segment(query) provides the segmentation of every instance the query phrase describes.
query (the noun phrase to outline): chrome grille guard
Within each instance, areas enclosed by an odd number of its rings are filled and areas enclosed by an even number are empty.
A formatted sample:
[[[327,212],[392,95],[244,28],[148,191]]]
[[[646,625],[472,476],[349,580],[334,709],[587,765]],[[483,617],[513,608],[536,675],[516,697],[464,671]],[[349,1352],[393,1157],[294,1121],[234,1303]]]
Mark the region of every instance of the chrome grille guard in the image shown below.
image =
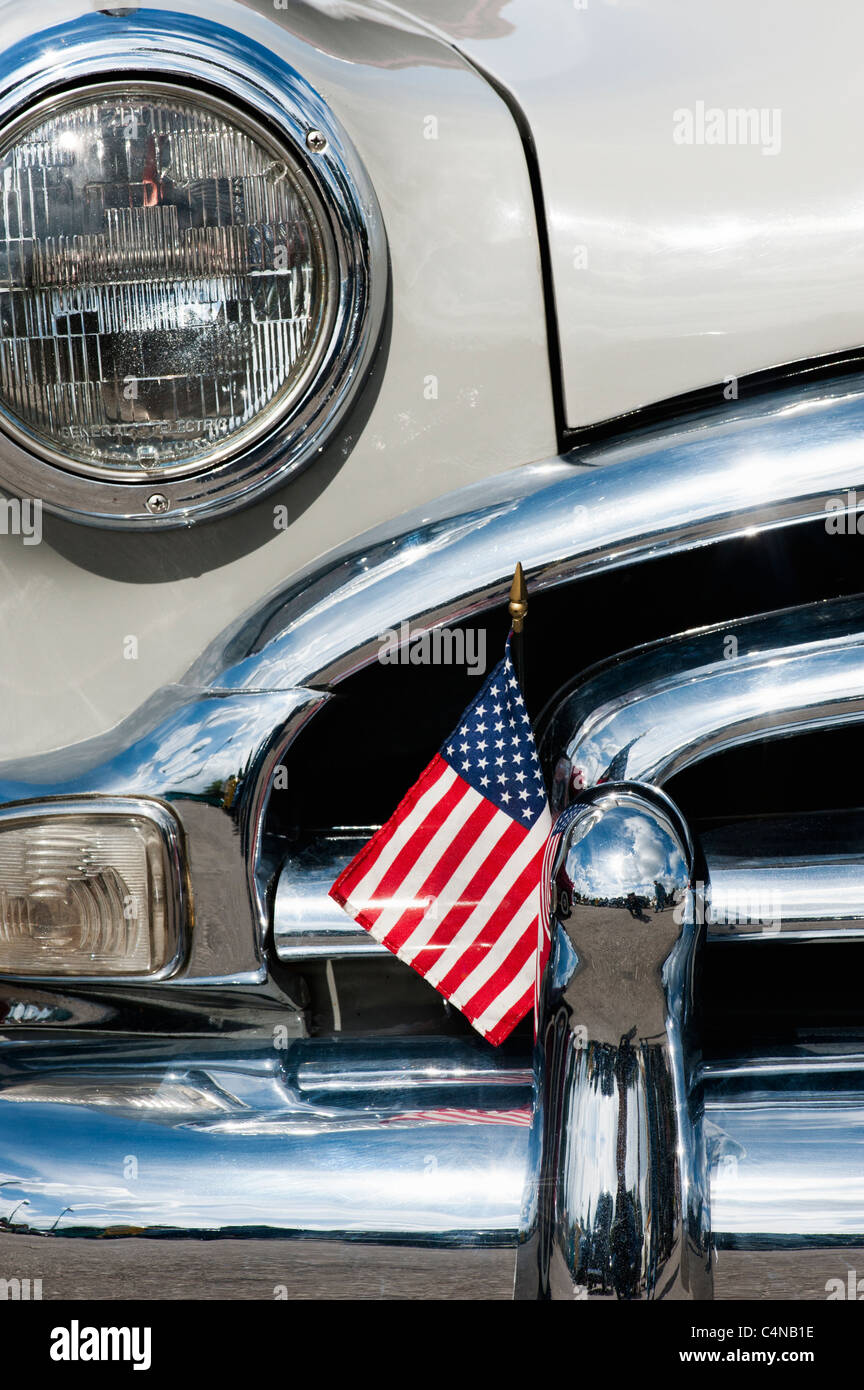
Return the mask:
[[[702,1066],[694,969],[704,932],[741,945],[769,932],[791,941],[860,939],[864,909],[864,848],[821,858],[790,836],[781,855],[782,825],[769,823],[770,857],[721,858],[697,880],[690,831],[660,787],[675,773],[721,749],[864,719],[864,599],[791,610],[654,644],[587,676],[555,713],[546,736],[547,753],[563,746],[554,775],[559,815],[549,900],[556,937],[541,996],[534,1176],[517,1286],[528,1297],[711,1298],[712,1241],[765,1250],[859,1242],[864,1234],[864,1177],[857,1154],[864,1135],[863,1055],[831,1049]],[[722,654],[730,631],[736,636],[736,658]]]

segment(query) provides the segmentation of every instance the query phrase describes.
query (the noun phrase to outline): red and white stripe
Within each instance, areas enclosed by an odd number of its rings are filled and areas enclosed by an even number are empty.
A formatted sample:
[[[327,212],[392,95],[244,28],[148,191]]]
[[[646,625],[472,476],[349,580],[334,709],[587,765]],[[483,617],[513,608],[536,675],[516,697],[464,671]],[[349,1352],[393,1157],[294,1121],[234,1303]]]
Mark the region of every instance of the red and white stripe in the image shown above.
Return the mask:
[[[438,1124],[461,1125],[469,1124],[480,1125],[505,1125],[529,1128],[532,1120],[531,1107],[519,1107],[508,1110],[490,1111],[463,1109],[452,1107],[441,1107],[436,1109],[403,1111],[382,1118],[381,1124]]]
[[[540,875],[551,822],[547,808],[531,828],[523,826],[476,791],[438,753],[385,824],[339,877],[330,893],[374,938],[430,981],[493,1044],[503,1040],[533,1005],[537,974]]]
[[[536,1042],[540,1007],[540,990],[542,978],[551,948],[551,923],[552,869],[561,840],[561,832],[548,834],[541,867],[539,886],[536,963],[534,997],[534,1033]]]

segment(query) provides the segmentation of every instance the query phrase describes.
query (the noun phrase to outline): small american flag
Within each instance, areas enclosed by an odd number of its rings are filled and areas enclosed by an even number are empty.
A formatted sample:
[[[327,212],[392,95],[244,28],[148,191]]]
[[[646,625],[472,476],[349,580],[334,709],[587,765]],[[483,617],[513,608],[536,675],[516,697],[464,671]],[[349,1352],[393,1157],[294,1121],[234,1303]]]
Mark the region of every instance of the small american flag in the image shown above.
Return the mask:
[[[531,724],[511,659],[509,638],[504,656],[445,743],[391,816],[337,879],[329,894],[373,937],[419,973],[466,1016],[475,1029],[493,1044],[500,1044],[535,1003],[536,984],[548,953],[548,932],[540,925],[541,871],[551,818]]]

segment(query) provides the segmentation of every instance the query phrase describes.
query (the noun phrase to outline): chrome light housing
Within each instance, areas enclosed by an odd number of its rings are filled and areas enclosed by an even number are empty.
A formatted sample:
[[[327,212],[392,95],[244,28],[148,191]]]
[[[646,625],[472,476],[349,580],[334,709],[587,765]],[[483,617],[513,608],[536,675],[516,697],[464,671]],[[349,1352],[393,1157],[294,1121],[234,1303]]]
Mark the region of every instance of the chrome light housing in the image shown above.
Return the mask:
[[[291,70],[235,33],[182,16],[150,12],[145,25],[131,13],[120,20],[95,15],[71,24],[54,69],[27,68],[36,39],[9,65],[17,77],[0,96],[0,487],[42,499],[48,509],[77,520],[117,526],[180,525],[235,509],[271,489],[321,453],[363,380],[382,325],[387,266],[381,215],[359,160],[322,100]],[[138,65],[146,42],[148,72]]]

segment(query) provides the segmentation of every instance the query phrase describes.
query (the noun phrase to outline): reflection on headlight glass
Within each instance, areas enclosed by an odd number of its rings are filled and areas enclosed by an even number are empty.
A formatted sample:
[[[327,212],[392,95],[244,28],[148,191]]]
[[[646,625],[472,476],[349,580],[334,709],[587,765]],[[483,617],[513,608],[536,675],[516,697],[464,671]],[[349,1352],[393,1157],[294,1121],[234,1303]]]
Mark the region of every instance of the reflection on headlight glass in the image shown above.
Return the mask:
[[[170,886],[165,877],[161,837],[157,827],[143,817],[84,814],[31,816],[23,814],[0,825],[0,971],[31,976],[152,974],[169,964],[176,948],[168,908]]]
[[[131,479],[203,468],[228,445],[242,446],[294,397],[322,335],[327,276],[322,228],[305,175],[264,132],[215,103],[166,87],[138,83],[121,91],[85,92],[9,135],[0,160],[0,407],[18,429],[71,462]]]

